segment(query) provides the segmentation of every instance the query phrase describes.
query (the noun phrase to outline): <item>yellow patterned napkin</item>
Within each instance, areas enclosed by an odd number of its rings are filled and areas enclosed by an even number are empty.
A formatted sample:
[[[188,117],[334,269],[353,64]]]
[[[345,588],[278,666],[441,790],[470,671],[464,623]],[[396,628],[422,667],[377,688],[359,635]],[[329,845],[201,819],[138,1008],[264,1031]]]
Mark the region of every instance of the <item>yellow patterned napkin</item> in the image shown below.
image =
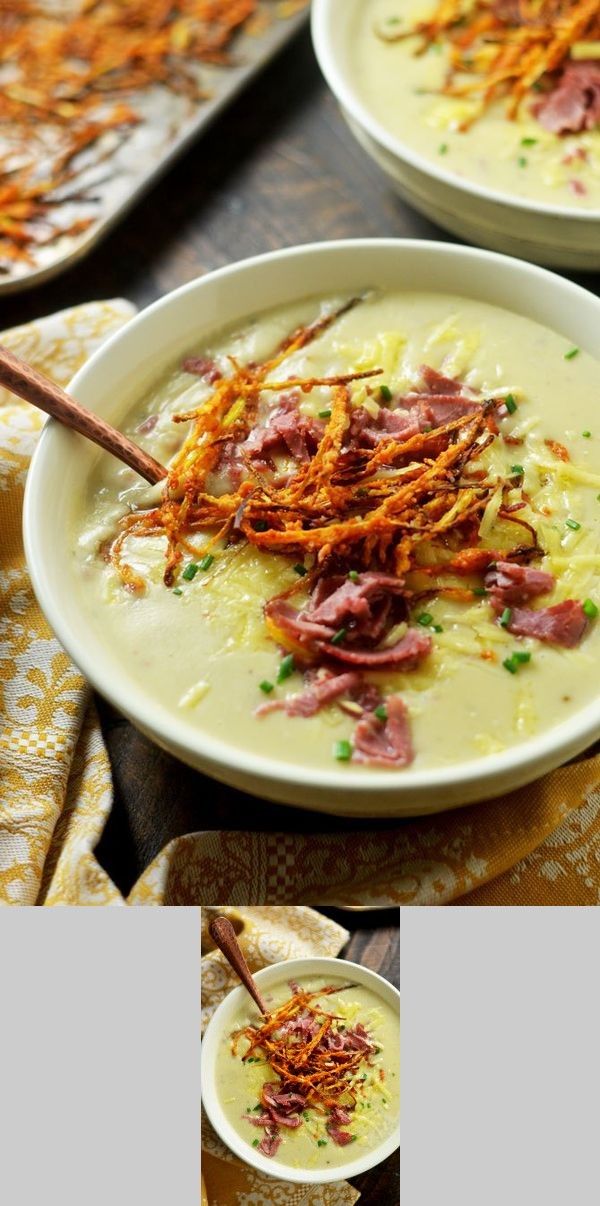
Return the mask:
[[[600,756],[585,758],[499,800],[386,828],[364,824],[363,830],[327,832],[328,820],[320,816],[306,834],[248,832],[241,843],[238,833],[193,833],[171,843],[144,873],[125,901],[93,855],[112,804],[110,771],[97,719],[84,683],[50,632],[32,595],[24,561],[21,533],[21,511],[26,471],[43,419],[35,409],[0,390],[0,902],[12,904],[191,904],[203,901],[352,903],[588,905],[600,904]],[[128,302],[112,301],[84,305],[2,334],[0,341],[64,385],[102,340],[134,313]],[[251,805],[257,831],[261,828],[261,805]]]
[[[336,956],[349,938],[348,932],[332,921],[307,907],[202,908],[202,950],[210,952],[202,957],[202,1025],[204,1029],[218,1005],[239,981],[220,951],[216,950],[208,932],[209,919],[218,911],[228,916],[237,932],[239,941],[252,972],[286,959],[314,956]],[[202,1128],[202,1171],[206,1186],[209,1206],[284,1206],[350,1206],[358,1200],[360,1194],[344,1181],[318,1186],[303,1186],[261,1174],[238,1159],[222,1144],[203,1113]]]

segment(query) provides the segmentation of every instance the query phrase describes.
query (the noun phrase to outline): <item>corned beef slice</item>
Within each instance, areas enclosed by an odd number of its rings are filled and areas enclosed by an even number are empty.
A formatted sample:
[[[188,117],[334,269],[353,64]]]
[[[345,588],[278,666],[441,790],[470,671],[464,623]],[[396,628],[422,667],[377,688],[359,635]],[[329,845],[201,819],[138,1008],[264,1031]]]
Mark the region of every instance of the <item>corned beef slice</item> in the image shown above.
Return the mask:
[[[553,133],[560,134],[594,129],[600,122],[600,62],[592,59],[568,63],[555,87],[549,95],[534,106],[533,112],[542,126]]]
[[[352,1141],[352,1135],[350,1133],[341,1131],[340,1129],[333,1125],[327,1125],[327,1131],[336,1144],[340,1146],[344,1146]]]
[[[275,1155],[281,1143],[281,1137],[277,1132],[274,1125],[272,1132],[266,1132],[257,1150],[261,1152],[267,1157],[271,1157]]]
[[[399,667],[405,670],[413,669],[431,652],[432,640],[424,631],[413,628],[409,628],[404,636],[395,644],[388,648],[376,649],[363,649],[349,648],[324,642],[319,643],[320,650],[330,658],[365,669],[375,669]]]
[[[490,601],[495,610],[500,611],[506,607],[524,603],[537,596],[549,593],[555,585],[555,580],[552,574],[529,567],[510,562],[498,561],[495,568],[486,574],[485,586],[490,595]]]
[[[507,630],[516,635],[533,637],[546,642],[568,648],[574,648],[582,638],[586,630],[588,621],[580,600],[566,600],[552,607],[536,609],[518,608],[513,609]]]
[[[387,721],[382,721],[371,713],[364,715],[356,725],[354,736],[354,760],[377,765],[402,767],[410,764],[414,757],[407,708],[399,696],[391,696],[386,699]],[[361,1050],[361,1043],[370,1042],[367,1035],[357,1026],[352,1036],[354,1044]],[[374,1049],[370,1046],[364,1049]]]
[[[322,707],[343,695],[348,695],[360,686],[360,675],[356,672],[346,672],[338,675],[330,673],[319,679],[314,680],[303,692],[280,699],[266,702],[255,710],[255,715],[260,717],[277,710],[284,710],[289,717],[307,717],[315,715]]]

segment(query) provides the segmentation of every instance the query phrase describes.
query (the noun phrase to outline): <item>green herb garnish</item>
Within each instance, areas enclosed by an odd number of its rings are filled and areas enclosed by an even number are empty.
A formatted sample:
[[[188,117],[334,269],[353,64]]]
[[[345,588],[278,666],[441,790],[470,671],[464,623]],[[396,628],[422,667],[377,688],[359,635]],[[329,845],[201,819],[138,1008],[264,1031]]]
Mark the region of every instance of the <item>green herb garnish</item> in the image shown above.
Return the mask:
[[[338,645],[342,643],[346,636],[347,632],[347,628],[341,627],[331,638],[331,644]]]
[[[277,682],[280,683],[282,682],[293,674],[295,670],[295,661],[293,653],[285,656],[280,664],[277,675]]]
[[[376,718],[384,722],[388,720],[388,713],[385,705],[380,705],[374,709],[374,714]]]
[[[513,475],[522,476],[524,475],[524,466],[516,464],[511,466],[511,472]]]
[[[259,685],[260,690],[264,692],[265,694],[269,694],[274,688],[274,684],[267,680],[262,680]]]
[[[583,610],[588,617],[592,619],[597,617],[599,613],[598,606],[594,603],[592,599],[588,598],[583,602]]]
[[[512,394],[507,394],[504,400],[506,408],[509,414],[514,414],[517,409],[517,404]]]
[[[306,568],[302,563],[298,563],[293,566],[294,572],[300,576],[305,576],[308,572]]]
[[[380,385],[380,392],[381,396],[386,402],[390,402],[392,399],[392,392],[387,385]]]
[[[568,360],[572,359],[578,355],[580,350],[578,347],[574,347],[567,351],[564,355],[564,359]]]
[[[190,581],[194,579],[199,569],[199,565],[191,561],[184,570],[182,574],[182,578],[187,581]]]
[[[179,596],[183,594],[182,588],[178,587],[174,587],[172,593],[175,595]]]
[[[211,554],[206,554],[201,560],[198,565],[198,568],[203,571],[208,570],[214,561],[214,556]]]
[[[429,613],[424,612],[420,614],[417,618],[417,622],[422,626],[427,627],[433,623],[433,616]]]
[[[577,521],[571,518],[566,518],[565,525],[575,532],[581,528],[581,524]]]
[[[359,576],[358,571],[354,570],[350,570],[348,574],[348,576],[354,583],[358,582]]]
[[[322,419],[327,419],[331,417],[331,409],[325,409],[318,412],[318,416]]]
[[[352,753],[352,746],[349,740],[341,740],[334,743],[333,750],[334,756],[337,760],[344,761],[350,760]]]
[[[499,622],[500,625],[506,628],[510,623],[512,615],[512,610],[510,607],[506,607],[503,611],[500,617]]]

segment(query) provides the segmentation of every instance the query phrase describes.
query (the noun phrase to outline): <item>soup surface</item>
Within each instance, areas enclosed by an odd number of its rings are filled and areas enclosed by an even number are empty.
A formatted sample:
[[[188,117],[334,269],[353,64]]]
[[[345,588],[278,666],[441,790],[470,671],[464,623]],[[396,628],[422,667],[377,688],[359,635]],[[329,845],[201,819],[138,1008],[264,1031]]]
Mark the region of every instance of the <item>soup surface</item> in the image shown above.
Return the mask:
[[[313,995],[309,1008],[297,1007],[273,1034],[273,1039],[285,1035],[286,1048],[299,1063],[297,1078],[283,1082],[265,1058],[265,1049],[251,1044],[247,1028],[258,1029],[264,1022],[253,1003],[245,1002],[232,1021],[230,1033],[224,1035],[218,1055],[216,1093],[230,1123],[243,1140],[274,1160],[300,1169],[328,1168],[343,1164],[378,1146],[398,1127],[400,1106],[400,1049],[399,1018],[392,1008],[369,988],[336,978],[308,977],[298,985],[282,982],[265,995],[266,1004],[272,1012],[287,1004],[296,988]],[[333,1088],[323,1092],[331,1105],[324,1104],[320,1094],[311,1098],[309,1087],[313,1066],[323,1065],[312,1083],[323,1084],[322,1075]],[[322,1049],[319,1058],[303,1055],[315,1040]]]
[[[550,330],[501,309],[460,297],[415,292],[371,293],[341,314],[342,299],[314,300],[260,315],[238,330],[204,341],[185,365],[174,365],[133,409],[123,428],[163,463],[197,465],[196,423],[204,423],[220,387],[239,389],[231,365],[262,365],[292,330],[326,314],[325,323],[266,375],[278,385],[259,392],[258,426],[234,439],[220,437],[218,459],[204,480],[210,522],[185,531],[166,584],[167,525],[181,515],[182,496],[157,512],[161,492],[106,455],[100,459],[72,523],[81,602],[90,624],[139,685],[188,725],[253,752],[318,768],[339,765],[355,776],[369,767],[439,767],[503,750],[559,723],[596,696],[600,625],[596,621],[600,559],[600,364]],[[298,481],[304,490],[319,471],[315,490],[282,530]],[[288,384],[338,374],[363,374],[344,386]],[[328,481],[323,461],[337,424],[338,459]],[[329,529],[322,518],[338,499],[343,518]],[[229,508],[227,535],[220,535],[211,516]],[[269,548],[267,543],[294,538],[307,544]],[[321,562],[312,538],[330,543]],[[175,413],[197,416],[174,424]]]
[[[429,19],[439,6],[429,0],[366,0],[355,5],[347,33],[349,61],[353,86],[367,108],[385,129],[441,168],[477,184],[537,202],[583,209],[600,209],[600,125],[560,134],[544,127],[532,112],[541,93],[529,90],[519,107],[515,121],[507,118],[507,100],[498,98],[479,116],[480,101],[472,95],[442,95],[450,64],[450,45],[443,33],[433,40],[424,53],[416,53],[422,42],[416,35],[397,41],[386,40],[401,30],[411,30],[417,23]],[[597,63],[591,69],[597,72],[600,91],[600,69]]]

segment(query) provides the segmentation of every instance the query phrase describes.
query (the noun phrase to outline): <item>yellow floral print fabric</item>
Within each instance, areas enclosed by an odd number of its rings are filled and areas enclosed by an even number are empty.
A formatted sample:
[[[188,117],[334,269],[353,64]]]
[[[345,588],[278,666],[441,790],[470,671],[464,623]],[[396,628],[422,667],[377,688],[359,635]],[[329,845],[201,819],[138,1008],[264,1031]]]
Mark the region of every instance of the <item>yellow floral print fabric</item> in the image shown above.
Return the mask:
[[[220,951],[216,950],[208,932],[209,919],[218,911],[230,918],[252,972],[286,959],[314,956],[336,956],[348,940],[349,933],[331,920],[308,907],[278,907],[202,908],[202,1027],[203,1031],[220,1002],[239,981]],[[223,1145],[203,1113],[202,1124],[202,1171],[209,1206],[317,1206],[350,1206],[358,1200],[360,1194],[344,1181],[318,1186],[295,1184],[264,1175],[244,1164]]]
[[[260,833],[260,807],[253,809],[257,833],[208,832],[187,835],[171,843],[146,870],[125,901],[93,855],[112,804],[110,769],[96,716],[86,685],[49,630],[32,595],[22,548],[21,519],[25,475],[44,417],[31,406],[0,390],[0,904],[136,905],[189,904],[219,900],[246,903],[369,903],[519,905],[600,905],[600,756],[597,752],[495,801],[383,828],[364,826],[363,832],[328,832],[321,817],[312,833]],[[134,308],[120,300],[83,305],[1,334],[0,341],[64,385],[101,341],[130,318]]]

